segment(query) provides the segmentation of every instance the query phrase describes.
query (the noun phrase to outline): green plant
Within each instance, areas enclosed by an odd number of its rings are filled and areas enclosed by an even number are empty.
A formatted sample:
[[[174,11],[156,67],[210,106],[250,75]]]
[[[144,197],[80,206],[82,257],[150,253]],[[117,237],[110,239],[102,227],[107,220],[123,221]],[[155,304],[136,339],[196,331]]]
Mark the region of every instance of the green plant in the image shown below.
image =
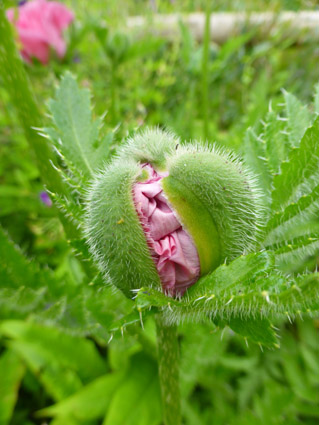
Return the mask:
[[[91,422],[106,416],[105,423],[120,423],[130,417],[131,423],[160,424],[159,387],[156,371],[154,331],[148,327],[153,313],[161,318],[159,340],[171,342],[163,346],[163,368],[171,367],[165,362],[167,353],[175,357],[171,383],[167,380],[162,381],[162,389],[170,383],[172,388],[178,388],[177,325],[181,323],[185,330],[182,346],[184,353],[183,362],[187,364],[184,351],[189,352],[188,365],[196,358],[195,335],[201,335],[200,343],[207,342],[204,335],[214,330],[211,321],[221,327],[227,325],[244,337],[262,345],[277,346],[274,319],[279,316],[291,318],[318,311],[318,275],[307,271],[315,268],[314,256],[318,247],[317,211],[318,207],[317,171],[318,129],[318,93],[315,99],[315,112],[312,116],[293,95],[285,94],[284,108],[270,110],[261,128],[248,130],[245,141],[245,160],[259,177],[258,181],[268,207],[264,231],[259,236],[255,251],[219,267],[212,273],[202,278],[180,300],[167,297],[154,288],[145,287],[138,290],[134,302],[125,298],[118,292],[106,286],[92,261],[79,229],[83,226],[85,192],[94,171],[110,159],[113,133],[108,131],[102,138],[98,134],[101,121],[92,121],[88,90],[80,89],[69,73],[64,77],[50,108],[54,126],[41,130],[52,142],[59,156],[55,158],[43,139],[30,130],[30,126],[42,127],[42,120],[30,99],[31,91],[19,59],[13,54],[14,50],[5,26],[0,71],[26,130],[28,140],[35,150],[43,176],[56,203],[66,217],[62,219],[72,248],[79,257],[69,256],[70,273],[61,275],[58,270],[43,269],[26,258],[5,233],[1,231],[1,335],[7,347],[0,361],[1,374],[7,377],[1,393],[10,395],[3,418],[9,420],[17,395],[17,388],[24,375],[26,388],[39,388],[26,371],[32,371],[51,398],[41,402],[46,405],[54,401],[55,405],[37,413],[44,416],[54,416],[56,423]],[[280,364],[294,390],[294,398],[278,384],[268,388],[262,398],[253,400],[261,418],[267,423],[269,407],[275,405],[273,398],[283,391],[285,397],[298,401],[295,410],[311,417],[316,416],[311,375],[316,373],[316,365],[312,358],[317,353],[316,348],[303,344],[300,349],[287,336],[289,347],[299,353],[294,358],[287,353]],[[130,360],[121,357],[122,342],[117,341],[110,361],[113,373],[108,373],[109,366],[91,341],[78,337],[88,336],[105,345],[112,335],[127,331],[125,339],[132,341]],[[221,378],[215,370],[213,379],[221,386],[228,368],[253,369],[247,378],[251,383],[259,380],[257,360],[226,358],[220,359],[224,373]],[[183,368],[183,397],[197,380],[204,386],[210,386],[198,370]],[[177,424],[180,414],[177,399],[172,410],[169,404],[166,410],[167,420]],[[183,413],[189,419],[198,417],[201,406],[187,402]],[[274,369],[262,377],[266,381],[273,372],[283,383],[283,375],[276,368],[276,355],[268,354],[267,359]],[[25,102],[16,101],[15,88],[21,88]],[[82,352],[81,358],[76,362],[72,351],[75,345]],[[241,387],[245,395],[254,387],[243,380]],[[48,179],[49,158],[54,159],[53,177]],[[298,332],[312,335],[306,325],[298,324]],[[225,346],[212,337],[215,352]],[[204,347],[201,359],[213,363],[211,350],[205,359]],[[216,409],[218,405],[217,392],[212,390]],[[229,416],[226,420],[236,423],[236,414]],[[283,412],[293,421],[295,412]],[[137,340],[144,353],[137,353]],[[239,400],[244,406],[249,394]],[[50,333],[38,323],[50,326]],[[241,423],[247,423],[243,413],[240,418]],[[208,320],[209,325],[195,324]],[[140,320],[145,326],[145,331],[141,331]]]

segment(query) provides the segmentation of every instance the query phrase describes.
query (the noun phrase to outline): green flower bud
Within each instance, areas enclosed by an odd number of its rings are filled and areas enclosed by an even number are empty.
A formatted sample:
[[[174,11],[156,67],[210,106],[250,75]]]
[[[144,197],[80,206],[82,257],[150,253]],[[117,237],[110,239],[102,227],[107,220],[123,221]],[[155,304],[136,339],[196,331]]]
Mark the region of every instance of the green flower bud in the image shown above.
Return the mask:
[[[128,296],[132,295],[131,290],[153,285],[171,295],[180,295],[201,276],[210,273],[224,261],[233,259],[239,255],[248,252],[253,246],[260,228],[262,205],[254,177],[233,154],[228,154],[220,149],[193,143],[182,146],[178,138],[172,134],[158,130],[147,131],[130,140],[119,151],[118,157],[101,172],[96,175],[88,194],[87,203],[86,233],[91,252],[108,279]]]

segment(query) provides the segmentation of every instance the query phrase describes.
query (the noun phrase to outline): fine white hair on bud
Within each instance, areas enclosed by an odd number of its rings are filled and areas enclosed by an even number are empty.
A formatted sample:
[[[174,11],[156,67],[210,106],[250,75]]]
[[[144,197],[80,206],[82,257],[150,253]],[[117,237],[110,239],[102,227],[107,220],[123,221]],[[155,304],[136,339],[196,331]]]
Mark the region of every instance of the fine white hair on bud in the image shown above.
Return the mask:
[[[132,290],[146,286],[164,290],[168,295],[182,295],[189,285],[196,284],[196,277],[210,273],[221,264],[253,249],[259,232],[262,227],[263,210],[262,197],[258,190],[255,177],[236,156],[219,148],[197,143],[181,144],[179,138],[171,133],[157,129],[151,129],[137,135],[120,148],[116,158],[95,176],[87,193],[85,234],[92,254],[105,276],[128,296],[132,297]]]

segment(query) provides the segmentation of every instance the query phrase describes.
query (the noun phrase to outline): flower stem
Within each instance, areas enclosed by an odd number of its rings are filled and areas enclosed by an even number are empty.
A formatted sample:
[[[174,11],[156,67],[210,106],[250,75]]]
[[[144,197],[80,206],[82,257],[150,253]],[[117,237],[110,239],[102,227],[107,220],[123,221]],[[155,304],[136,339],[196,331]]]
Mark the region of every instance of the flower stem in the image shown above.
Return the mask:
[[[204,31],[202,63],[201,80],[202,116],[203,122],[203,136],[205,140],[209,139],[209,80],[209,60],[210,38],[210,13],[211,7],[210,2],[206,3],[205,27]]]
[[[162,317],[159,313],[156,318],[158,351],[159,376],[161,391],[163,415],[163,423],[166,425],[181,425],[181,420],[180,398],[179,377],[179,346],[176,326],[170,326],[165,324]]]

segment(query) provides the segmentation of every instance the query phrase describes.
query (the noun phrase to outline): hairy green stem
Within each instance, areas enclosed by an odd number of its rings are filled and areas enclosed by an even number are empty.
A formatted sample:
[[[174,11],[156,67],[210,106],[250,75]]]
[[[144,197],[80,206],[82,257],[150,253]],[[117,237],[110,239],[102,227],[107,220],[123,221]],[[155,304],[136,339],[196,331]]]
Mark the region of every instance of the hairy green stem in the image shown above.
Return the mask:
[[[156,318],[158,351],[159,376],[161,391],[163,415],[163,421],[165,425],[181,425],[181,420],[180,398],[179,377],[179,347],[176,326],[169,326],[164,323],[162,317],[159,313]]]
[[[6,18],[2,0],[0,0],[0,77],[3,82],[5,87],[9,94],[12,102],[16,109],[27,140],[34,152],[37,164],[43,181],[50,191],[62,194],[67,191],[58,172],[51,166],[54,161],[54,155],[46,140],[37,133],[34,128],[42,127],[42,119],[36,101],[32,92],[32,88],[22,62],[17,51],[10,24]],[[60,218],[69,237],[73,237],[77,235],[77,231],[74,225],[69,222],[60,214]]]

